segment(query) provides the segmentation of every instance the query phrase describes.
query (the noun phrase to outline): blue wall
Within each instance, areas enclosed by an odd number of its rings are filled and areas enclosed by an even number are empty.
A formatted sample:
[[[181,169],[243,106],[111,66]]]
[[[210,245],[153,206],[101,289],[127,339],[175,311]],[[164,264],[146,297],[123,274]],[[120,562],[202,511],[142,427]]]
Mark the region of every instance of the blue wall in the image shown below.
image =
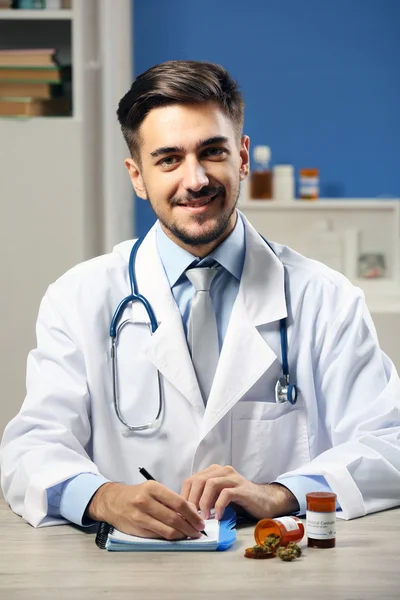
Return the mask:
[[[253,145],[267,143],[272,148],[272,163],[287,162],[299,167],[319,166],[321,174],[321,195],[325,197],[372,197],[380,195],[400,196],[400,0],[134,0],[134,32],[135,74],[140,73],[156,63],[171,59],[209,60],[224,65],[239,82],[246,100],[245,129]],[[146,202],[138,199],[136,205],[137,234],[143,234],[153,223],[154,217]]]

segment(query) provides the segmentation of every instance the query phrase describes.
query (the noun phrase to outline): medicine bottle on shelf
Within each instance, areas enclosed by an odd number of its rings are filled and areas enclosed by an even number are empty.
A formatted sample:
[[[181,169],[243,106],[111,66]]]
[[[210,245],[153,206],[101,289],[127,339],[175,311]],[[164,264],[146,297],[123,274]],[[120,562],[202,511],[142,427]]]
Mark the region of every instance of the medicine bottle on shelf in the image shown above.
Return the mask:
[[[269,519],[263,519],[258,522],[255,528],[254,535],[255,540],[258,545],[262,545],[267,537],[272,534],[277,534],[280,538],[280,543],[282,546],[286,546],[291,542],[299,543],[304,536],[305,529],[302,521],[298,517],[290,516],[286,516],[284,517]]]
[[[255,146],[253,153],[253,158],[256,165],[255,170],[252,170],[250,177],[250,199],[272,199],[272,174],[269,168],[269,164],[271,157],[271,152],[269,146]]]
[[[275,165],[273,168],[272,189],[273,193],[273,199],[284,202],[290,202],[294,200],[295,192],[294,173],[294,169],[292,165]]]
[[[313,168],[309,168],[307,169],[300,169],[299,174],[299,198],[307,200],[315,200],[319,198],[319,169]]]
[[[306,530],[308,541],[308,546],[318,548],[330,548],[335,547],[336,541],[336,494],[329,492],[314,492],[306,494],[307,509],[306,516]]]

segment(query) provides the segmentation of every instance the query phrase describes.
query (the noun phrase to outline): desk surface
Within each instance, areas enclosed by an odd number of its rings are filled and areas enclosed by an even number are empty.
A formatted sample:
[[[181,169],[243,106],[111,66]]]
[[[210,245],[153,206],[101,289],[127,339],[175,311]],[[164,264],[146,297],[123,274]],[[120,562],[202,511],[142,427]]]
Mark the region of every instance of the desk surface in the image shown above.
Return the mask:
[[[337,521],[337,548],[321,550],[305,548],[303,557],[291,563],[286,563],[277,558],[268,560],[254,560],[243,558],[244,549],[254,544],[253,536],[254,526],[239,528],[237,541],[233,549],[223,552],[183,553],[112,553],[98,549],[94,542],[94,534],[85,532],[71,525],[33,529],[13,513],[0,497],[1,546],[0,551],[0,599],[45,600],[117,598],[117,593],[130,598],[158,600],[218,600],[228,598],[232,600],[268,597],[301,600],[311,598],[346,600],[400,600],[400,509],[383,512],[349,522]]]

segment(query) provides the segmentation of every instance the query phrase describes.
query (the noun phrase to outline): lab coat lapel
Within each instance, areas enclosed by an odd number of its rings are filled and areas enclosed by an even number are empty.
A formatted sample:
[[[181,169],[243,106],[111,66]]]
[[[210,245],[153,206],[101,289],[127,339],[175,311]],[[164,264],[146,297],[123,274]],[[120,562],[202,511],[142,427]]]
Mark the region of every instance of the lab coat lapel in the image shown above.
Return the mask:
[[[205,414],[203,425],[203,437],[208,433],[215,425],[246,393],[266,371],[276,359],[280,360],[262,337],[257,327],[267,323],[277,321],[287,316],[284,282],[284,266],[245,218],[246,254],[239,291],[232,312]]]
[[[168,381],[194,406],[203,414],[204,410],[204,405],[189,352],[180,312],[170,289],[158,251],[154,225],[143,241],[136,258],[136,273],[139,292],[148,300],[152,307],[159,325],[154,334],[150,336],[148,341],[143,350],[145,355]],[[143,306],[136,301],[132,307],[132,317],[135,323],[149,323],[149,319]]]

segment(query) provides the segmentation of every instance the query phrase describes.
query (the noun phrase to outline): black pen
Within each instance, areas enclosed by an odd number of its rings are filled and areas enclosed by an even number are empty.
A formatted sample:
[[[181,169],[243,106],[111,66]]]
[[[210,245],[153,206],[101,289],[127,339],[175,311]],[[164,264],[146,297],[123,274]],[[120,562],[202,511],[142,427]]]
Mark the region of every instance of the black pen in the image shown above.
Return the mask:
[[[139,467],[138,469],[141,474],[147,480],[149,480],[156,481],[154,477],[144,468],[143,467]],[[207,533],[204,530],[199,532],[201,533],[207,537],[208,537]]]

